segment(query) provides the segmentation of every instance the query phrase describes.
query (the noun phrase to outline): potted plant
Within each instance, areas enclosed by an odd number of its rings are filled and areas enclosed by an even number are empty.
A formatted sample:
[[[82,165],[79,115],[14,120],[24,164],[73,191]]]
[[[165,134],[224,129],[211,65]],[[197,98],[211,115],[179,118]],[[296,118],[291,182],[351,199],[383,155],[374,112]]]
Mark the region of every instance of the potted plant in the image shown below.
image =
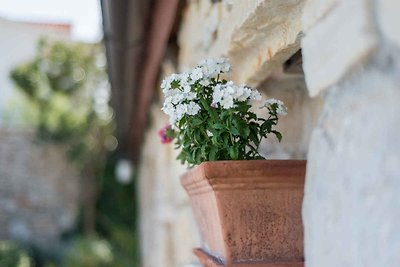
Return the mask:
[[[177,159],[193,168],[181,176],[181,183],[189,195],[195,218],[199,226],[203,243],[201,248],[195,250],[204,266],[303,266],[303,235],[301,215],[301,206],[303,194],[305,171],[305,160],[266,160],[258,153],[261,140],[272,134],[280,141],[283,136],[275,129],[280,115],[287,115],[287,109],[280,100],[272,99],[266,100],[260,107],[265,110],[266,118],[258,117],[251,109],[251,101],[261,100],[261,94],[256,90],[244,85],[239,86],[222,78],[231,68],[229,62],[224,58],[213,60],[204,60],[196,68],[181,74],[171,74],[161,84],[165,98],[162,110],[170,117],[170,124],[159,132],[164,144],[175,140],[176,148],[181,150]]]

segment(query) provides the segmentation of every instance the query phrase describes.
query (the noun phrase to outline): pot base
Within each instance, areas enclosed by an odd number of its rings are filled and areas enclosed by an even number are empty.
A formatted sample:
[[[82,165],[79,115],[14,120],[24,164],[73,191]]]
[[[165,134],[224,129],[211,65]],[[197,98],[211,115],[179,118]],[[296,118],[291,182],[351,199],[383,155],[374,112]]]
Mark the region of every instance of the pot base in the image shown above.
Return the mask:
[[[201,263],[204,267],[304,267],[304,262],[295,262],[267,263],[238,263],[225,265],[217,260],[216,259],[205,252],[200,248],[197,248],[193,250],[194,254],[198,257]]]

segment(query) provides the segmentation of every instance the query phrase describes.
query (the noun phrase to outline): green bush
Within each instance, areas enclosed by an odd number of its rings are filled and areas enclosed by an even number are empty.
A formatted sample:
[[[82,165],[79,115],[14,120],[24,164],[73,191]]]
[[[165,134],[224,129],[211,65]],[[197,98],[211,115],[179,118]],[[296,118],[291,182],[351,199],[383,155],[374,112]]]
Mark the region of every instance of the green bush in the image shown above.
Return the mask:
[[[15,243],[8,241],[0,241],[0,266],[3,267],[29,267],[33,266],[30,258],[28,253],[22,248]]]
[[[113,258],[113,253],[110,244],[106,240],[93,236],[89,236],[85,237],[79,237],[73,242],[71,247],[67,250],[64,262],[66,267],[107,267],[112,266]]]

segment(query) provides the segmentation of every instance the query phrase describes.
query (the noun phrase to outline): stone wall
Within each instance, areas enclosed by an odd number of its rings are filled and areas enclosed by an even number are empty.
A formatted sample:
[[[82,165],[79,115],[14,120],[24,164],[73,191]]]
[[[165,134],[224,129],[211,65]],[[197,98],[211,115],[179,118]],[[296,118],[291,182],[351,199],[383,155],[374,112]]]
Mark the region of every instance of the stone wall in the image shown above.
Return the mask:
[[[307,0],[269,1],[265,0],[201,1],[187,1],[179,36],[179,56],[177,69],[182,70],[195,65],[200,59],[227,56],[232,62],[233,72],[229,78],[239,83],[244,82],[261,90],[265,97],[281,98],[289,108],[289,115],[280,121],[279,130],[285,135],[281,144],[272,139],[263,144],[262,151],[270,158],[287,158],[308,159],[303,215],[305,231],[305,254],[307,267],[368,266],[400,266],[400,235],[397,227],[400,217],[400,179],[400,143],[397,137],[400,130],[400,33],[398,29],[400,4],[393,0],[331,0],[327,1]],[[170,145],[162,147],[155,140],[157,131],[167,120],[160,111],[161,103],[153,105],[151,129],[147,135],[140,173],[144,266],[185,266],[194,260],[190,249],[200,245],[185,196],[178,183],[178,176],[185,170],[174,161],[175,153]],[[296,52],[301,49],[304,73],[301,68],[294,73],[289,70]]]
[[[199,242],[198,235],[192,216],[189,202],[186,193],[180,185],[179,176],[185,172],[187,169],[176,160],[177,153],[173,148],[173,144],[168,144],[162,145],[157,132],[168,123],[168,119],[161,111],[161,103],[157,103],[153,105],[151,112],[151,128],[146,134],[141,161],[139,173],[140,226],[142,254],[143,266],[150,267],[166,266],[167,267],[182,267],[187,266],[196,261],[191,249],[196,247]]]
[[[232,5],[224,1],[213,4],[209,1],[188,1],[179,36],[180,49],[177,67],[171,63],[175,60],[165,60],[164,65],[164,74],[195,66],[201,59],[222,56],[228,56],[233,66],[234,72],[228,77],[238,83],[245,82],[259,89],[265,98],[272,97],[283,100],[289,108],[289,115],[281,120],[278,127],[284,137],[280,144],[273,137],[262,144],[261,149],[263,154],[272,159],[307,158],[309,140],[313,129],[317,122],[323,103],[322,97],[311,99],[308,94],[302,70],[293,73],[285,70],[282,66],[300,47],[300,25],[301,11],[304,1],[288,1],[284,4],[268,1],[232,1]],[[151,123],[144,144],[139,173],[141,239],[143,266],[148,267],[164,266],[168,267],[189,266],[197,262],[191,250],[201,245],[186,195],[179,183],[179,176],[186,170],[175,158],[177,154],[172,145],[161,145],[156,132],[167,123],[169,119],[161,112],[162,102],[158,101],[154,103],[150,118]],[[279,17],[277,22],[271,17],[273,13],[283,14],[286,9],[289,15]],[[260,31],[256,34],[253,27],[259,27]],[[252,35],[251,42],[245,41]]]
[[[302,18],[307,32],[302,42],[304,66],[308,88],[311,95],[322,95],[326,102],[318,124],[312,135],[308,163],[303,214],[305,233],[305,253],[307,267],[351,266],[356,267],[380,266],[391,267],[400,266],[400,235],[397,227],[400,217],[400,170],[400,143],[398,137],[400,129],[400,47],[398,26],[400,21],[394,10],[399,10],[400,5],[397,1],[383,0],[367,1],[355,0],[353,1],[308,1]]]
[[[0,128],[0,239],[15,239],[36,244],[43,247],[54,247],[57,243],[60,234],[73,226],[77,215],[79,195],[79,175],[72,165],[65,159],[65,150],[54,145],[38,143],[34,139],[34,133],[30,130],[14,128],[10,129]]]
[[[184,13],[184,17],[179,38],[180,53],[179,57],[180,69],[191,67],[198,63],[201,59],[225,56],[229,58],[232,63],[234,80],[239,83],[243,82],[252,86],[256,86],[267,78],[270,74],[299,49],[301,33],[301,13],[305,0],[268,1],[264,0],[228,0],[221,1],[193,0],[189,1]]]
[[[269,139],[260,146],[261,152],[265,155],[267,159],[307,159],[308,150],[311,134],[313,129],[317,123],[324,102],[322,98],[318,97],[311,99],[308,94],[303,73],[291,74],[285,73],[281,70],[278,70],[265,81],[256,87],[263,93],[263,99],[274,98],[282,100],[288,108],[288,115],[280,118],[277,128],[283,135],[283,139],[280,143],[273,137]],[[264,114],[258,114],[261,116]]]

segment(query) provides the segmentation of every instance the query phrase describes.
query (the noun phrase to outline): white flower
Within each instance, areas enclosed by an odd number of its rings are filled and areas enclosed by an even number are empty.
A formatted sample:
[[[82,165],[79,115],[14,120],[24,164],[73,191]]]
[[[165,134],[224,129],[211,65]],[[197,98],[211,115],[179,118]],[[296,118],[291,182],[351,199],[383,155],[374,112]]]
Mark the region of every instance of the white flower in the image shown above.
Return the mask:
[[[194,81],[201,80],[199,79],[203,78],[203,72],[201,68],[197,68],[193,69],[190,75],[190,78]]]
[[[225,109],[228,109],[234,107],[236,101],[241,102],[245,102],[251,100],[258,100],[261,98],[261,94],[257,91],[243,85],[241,86],[236,86],[231,80],[225,84],[219,84],[215,86],[213,91],[212,106],[215,107],[221,106]]]
[[[218,103],[222,100],[223,96],[223,92],[221,87],[223,87],[219,84],[217,84],[214,88],[213,93],[212,104],[210,104],[214,107],[216,107]]]
[[[208,86],[211,82],[211,80],[207,78],[204,78],[200,80],[199,83],[204,86]]]
[[[191,90],[191,86],[188,84],[184,84],[186,85],[181,85],[183,93],[189,93]]]
[[[220,65],[221,72],[226,73],[230,71],[231,70],[231,66],[229,61],[227,60],[229,59],[224,58],[220,58],[216,60],[218,62],[216,63]]]
[[[236,99],[239,101],[247,101],[250,97],[252,90],[249,88],[242,85],[242,86],[237,87],[236,95]]]
[[[179,75],[180,81],[181,86],[183,86],[187,84],[188,84],[190,75],[188,74],[190,73],[185,73],[187,72],[183,73]]]
[[[167,77],[162,81],[161,86],[163,90],[165,101],[162,109],[170,118],[170,123],[173,125],[180,120],[186,115],[191,116],[198,114],[201,109],[198,103],[198,93],[196,93],[193,84],[198,82],[202,87],[210,86],[211,82],[217,75],[230,71],[231,67],[229,61],[225,58],[220,58],[216,59],[207,59],[202,61],[199,66],[188,72],[180,74],[173,74]],[[221,81],[213,87],[211,107],[220,107],[224,109],[234,108],[237,102],[246,102],[252,100],[257,100],[261,98],[261,94],[256,90],[250,88],[244,85],[239,86],[235,85],[233,81],[229,81],[223,84]],[[280,108],[276,110],[282,114],[285,112],[285,108]]]
[[[189,92],[187,93],[183,93],[184,99],[187,100],[193,100],[197,98],[197,94],[193,92]]]
[[[171,103],[176,104],[180,103],[183,99],[184,101],[184,96],[179,89],[174,89],[169,91],[169,96],[171,99]]]
[[[252,91],[251,89],[250,98],[252,100],[257,100],[257,101],[261,100],[262,96],[260,92],[254,89]]]
[[[237,89],[236,85],[232,82],[234,81],[228,81],[225,85],[226,89],[225,89],[227,93],[231,94],[231,95],[235,93],[236,93]]]
[[[166,80],[168,79],[164,79],[162,82],[160,87],[163,89],[167,88],[169,85],[168,81]]]
[[[193,101],[192,101],[190,102],[188,103],[190,104],[187,104],[186,110],[187,108],[186,113],[189,115],[196,115],[200,110],[201,109],[199,105]]]
[[[197,94],[191,91],[191,86],[184,86],[186,87],[173,89],[165,90],[165,100],[162,109],[162,111],[170,117],[170,124],[173,125],[181,119],[185,115],[195,115],[199,112],[201,108],[197,103],[193,101],[197,98]]]
[[[172,82],[175,80],[179,81],[180,79],[179,80],[179,75],[177,74],[171,74],[173,75],[168,76],[162,81],[161,88],[165,90],[162,91],[170,89],[171,87]]]
[[[286,116],[288,114],[287,111],[287,107],[285,106],[278,106],[277,113],[279,115]]]
[[[179,104],[175,106],[175,111],[176,121],[179,121],[185,114],[187,110],[187,104]]]
[[[287,108],[281,100],[276,100],[278,99],[271,98],[266,100],[261,107],[262,108],[266,107],[268,108],[275,104],[277,105],[276,113],[279,115],[287,116]]]
[[[174,106],[169,101],[165,101],[163,106],[161,110],[165,113],[170,116],[172,116],[172,115],[174,112]]]
[[[228,95],[224,96],[224,97],[220,103],[223,108],[226,109],[233,108],[234,106],[234,100],[233,96],[229,95]]]
[[[203,71],[204,76],[207,78],[215,78],[218,74],[222,73],[226,73],[230,71],[231,67],[230,63],[229,63],[228,59],[224,58],[219,58],[217,59],[206,59],[201,61],[199,66]]]

